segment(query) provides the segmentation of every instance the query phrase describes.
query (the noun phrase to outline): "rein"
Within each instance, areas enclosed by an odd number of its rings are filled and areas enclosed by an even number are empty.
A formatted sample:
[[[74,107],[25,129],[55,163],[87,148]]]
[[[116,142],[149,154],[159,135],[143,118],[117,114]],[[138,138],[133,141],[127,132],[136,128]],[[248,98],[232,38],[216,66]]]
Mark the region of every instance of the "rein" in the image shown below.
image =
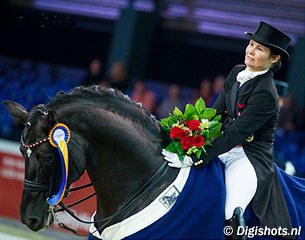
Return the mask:
[[[25,191],[36,192],[48,192],[50,188],[48,185],[31,181],[24,179],[23,182],[23,188]],[[92,186],[92,183],[89,183],[84,185],[69,189],[70,190],[65,190],[65,195],[64,195],[67,199],[70,195],[70,192],[72,192],[84,189],[89,187]],[[95,195],[97,194],[95,192],[75,202],[68,205],[67,207],[72,207],[81,203],[89,199]],[[59,212],[63,211],[63,209],[56,209],[55,212]]]

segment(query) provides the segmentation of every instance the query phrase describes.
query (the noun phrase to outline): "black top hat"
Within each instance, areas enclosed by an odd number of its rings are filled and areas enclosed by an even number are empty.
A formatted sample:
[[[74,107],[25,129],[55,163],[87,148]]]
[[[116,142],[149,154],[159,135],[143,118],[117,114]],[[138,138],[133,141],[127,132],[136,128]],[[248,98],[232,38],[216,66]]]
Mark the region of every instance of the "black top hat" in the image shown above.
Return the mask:
[[[291,40],[291,38],[279,30],[269,24],[265,22],[261,21],[254,34],[253,33],[245,32],[246,36],[255,41],[261,44],[274,49],[277,50],[284,60],[289,60],[290,56],[286,50]]]

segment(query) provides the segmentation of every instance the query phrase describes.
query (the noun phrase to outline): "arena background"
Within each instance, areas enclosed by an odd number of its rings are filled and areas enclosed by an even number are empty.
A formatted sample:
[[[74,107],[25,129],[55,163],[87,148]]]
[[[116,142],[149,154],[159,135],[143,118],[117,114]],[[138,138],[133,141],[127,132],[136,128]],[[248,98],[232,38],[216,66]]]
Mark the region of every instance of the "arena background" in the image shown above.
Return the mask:
[[[13,100],[23,104],[28,110],[40,103],[45,103],[59,91],[68,91],[81,83],[87,74],[90,61],[98,58],[102,64],[102,70],[99,77],[101,82],[106,79],[113,63],[120,61],[125,65],[127,75],[125,93],[131,96],[134,90],[134,84],[140,80],[144,82],[146,89],[153,94],[155,103],[154,114],[159,117],[157,109],[167,97],[169,86],[176,84],[180,86],[182,104],[192,101],[201,81],[208,78],[213,83],[216,76],[227,75],[234,65],[242,63],[247,40],[244,36],[245,31],[253,32],[259,21],[267,21],[287,33],[294,40],[288,49],[292,59],[287,63],[283,63],[282,69],[275,75],[283,102],[275,144],[275,158],[281,167],[300,177],[305,177],[305,7],[304,0],[218,0],[212,1],[200,0],[61,0],[2,0],[0,4],[0,100]],[[80,239],[73,235],[62,233],[56,225],[50,230],[39,233],[33,233],[19,223],[19,206],[21,195],[24,166],[18,150],[18,144],[22,126],[11,118],[4,106],[0,106],[0,239]],[[84,219],[89,219],[95,208],[95,203],[93,199],[73,209]],[[60,216],[62,221],[85,233],[88,226],[80,225],[64,214]],[[85,176],[76,186],[89,180]],[[76,199],[87,193],[83,192],[79,195],[72,195]]]

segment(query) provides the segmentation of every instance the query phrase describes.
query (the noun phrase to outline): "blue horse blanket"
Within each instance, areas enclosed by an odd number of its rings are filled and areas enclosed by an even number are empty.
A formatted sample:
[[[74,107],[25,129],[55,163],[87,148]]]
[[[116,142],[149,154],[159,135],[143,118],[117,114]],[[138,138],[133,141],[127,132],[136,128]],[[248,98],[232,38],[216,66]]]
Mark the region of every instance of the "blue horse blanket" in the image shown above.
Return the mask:
[[[224,229],[225,225],[224,217],[225,199],[225,191],[223,165],[217,158],[207,167],[198,171],[192,168],[189,173],[187,180],[175,203],[165,215],[147,227],[131,235],[124,237],[124,239],[218,239],[225,239]],[[291,218],[292,225],[300,236],[295,237],[299,240],[305,239],[305,179],[296,178],[288,175],[276,166],[275,166],[279,176],[284,195]],[[278,239],[267,236],[259,236],[258,227],[256,227],[258,222],[249,206],[245,213],[246,224],[248,229],[246,233],[249,238],[258,239]],[[90,234],[89,239],[99,239]]]

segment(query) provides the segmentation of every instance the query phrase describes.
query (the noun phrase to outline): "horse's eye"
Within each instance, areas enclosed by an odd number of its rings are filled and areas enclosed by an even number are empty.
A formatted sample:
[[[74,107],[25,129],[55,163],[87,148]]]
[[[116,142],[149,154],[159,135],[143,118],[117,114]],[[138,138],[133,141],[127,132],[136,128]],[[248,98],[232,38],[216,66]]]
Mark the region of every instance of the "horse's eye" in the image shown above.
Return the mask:
[[[25,126],[26,128],[30,128],[31,126],[31,122],[26,122]]]

